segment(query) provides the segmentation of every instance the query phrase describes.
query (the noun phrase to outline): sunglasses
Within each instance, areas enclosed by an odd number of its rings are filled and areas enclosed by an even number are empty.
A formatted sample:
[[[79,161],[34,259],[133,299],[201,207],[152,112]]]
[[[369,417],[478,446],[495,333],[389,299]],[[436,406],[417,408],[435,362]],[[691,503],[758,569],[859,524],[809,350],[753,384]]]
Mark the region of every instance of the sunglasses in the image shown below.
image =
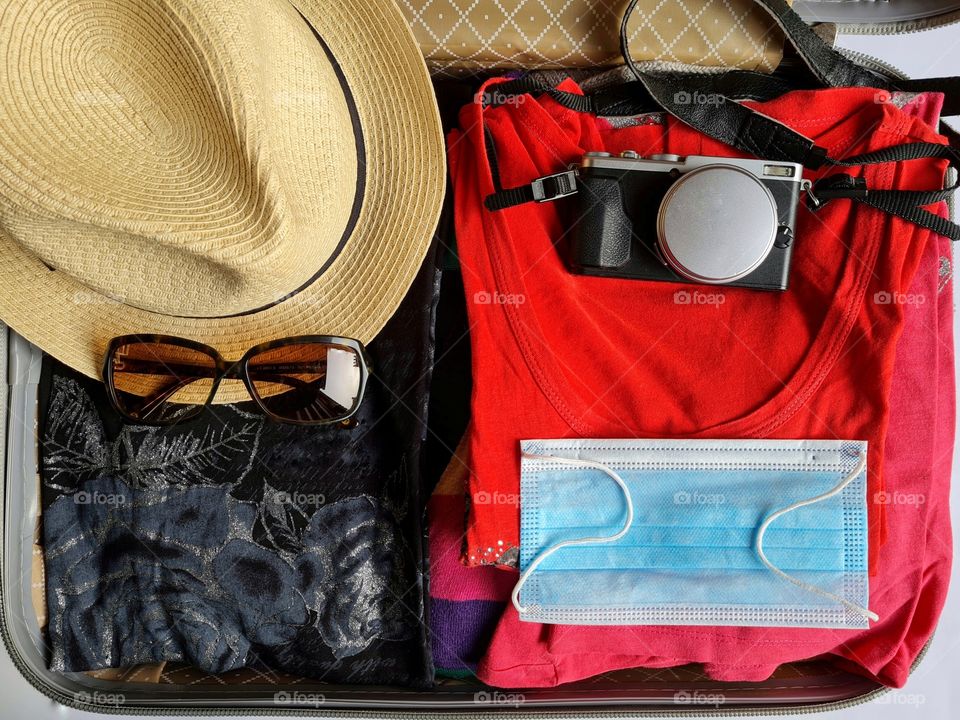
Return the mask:
[[[242,382],[249,394],[265,414],[276,421],[301,425],[350,424],[360,405],[369,373],[364,345],[355,339],[330,336],[300,336],[262,343],[250,349],[237,361],[227,361],[212,347],[186,339],[162,335],[125,335],[110,340],[102,374],[112,406],[127,420],[148,425],[171,425],[194,417],[210,405],[222,381]]]

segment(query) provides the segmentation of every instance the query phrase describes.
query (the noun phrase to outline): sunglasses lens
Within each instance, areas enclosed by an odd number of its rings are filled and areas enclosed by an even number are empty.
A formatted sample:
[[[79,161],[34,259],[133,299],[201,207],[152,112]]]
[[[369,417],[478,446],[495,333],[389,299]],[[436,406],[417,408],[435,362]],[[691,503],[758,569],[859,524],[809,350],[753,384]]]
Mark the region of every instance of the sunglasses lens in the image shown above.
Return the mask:
[[[167,424],[179,421],[199,413],[211,395],[217,372],[216,358],[202,351],[169,343],[139,341],[116,346],[110,358],[110,365],[113,395],[120,411],[129,417],[141,422]]]
[[[247,363],[247,372],[254,394],[265,409],[278,419],[306,423],[327,423],[345,419],[354,411],[360,399],[363,361],[358,351],[348,346],[330,343],[303,342],[266,349],[250,357]]]

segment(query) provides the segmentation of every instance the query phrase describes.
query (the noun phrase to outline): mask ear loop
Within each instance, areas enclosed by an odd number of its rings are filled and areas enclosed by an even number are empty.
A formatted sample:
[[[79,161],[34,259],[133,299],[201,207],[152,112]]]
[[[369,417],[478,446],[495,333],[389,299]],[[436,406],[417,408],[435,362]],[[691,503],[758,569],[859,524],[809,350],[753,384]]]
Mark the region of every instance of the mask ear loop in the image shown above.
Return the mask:
[[[879,615],[867,609],[812,584],[808,583],[785,572],[768,560],[763,547],[763,542],[765,533],[772,523],[779,518],[795,510],[830,498],[841,492],[856,478],[865,470],[867,461],[866,454],[861,452],[856,467],[852,470],[832,489],[818,496],[799,501],[774,512],[765,519],[758,529],[755,544],[755,550],[762,563],[771,571],[780,577],[805,590],[837,602],[852,611],[873,621],[879,621]]]
[[[522,452],[522,457],[529,459],[546,459],[560,464],[584,468],[593,468],[606,474],[618,485],[623,494],[626,505],[626,515],[622,529],[611,535],[605,536],[586,537],[561,541],[547,548],[537,555],[530,564],[521,574],[512,591],[511,600],[518,612],[522,613],[527,611],[529,607],[520,605],[519,597],[521,589],[538,566],[551,555],[563,548],[574,546],[614,542],[624,537],[631,527],[634,517],[634,509],[631,496],[624,480],[614,471],[606,465],[598,462],[584,459],[576,459]]]

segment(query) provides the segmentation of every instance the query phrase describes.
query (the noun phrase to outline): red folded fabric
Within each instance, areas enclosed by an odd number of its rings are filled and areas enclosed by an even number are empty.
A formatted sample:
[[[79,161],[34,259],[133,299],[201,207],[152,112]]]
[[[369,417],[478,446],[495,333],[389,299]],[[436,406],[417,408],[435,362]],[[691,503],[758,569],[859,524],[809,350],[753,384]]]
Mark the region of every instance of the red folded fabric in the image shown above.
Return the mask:
[[[673,121],[617,129],[591,115],[566,110],[546,96],[539,100],[525,96],[519,101],[482,112],[480,104],[467,105],[448,141],[454,189],[457,241],[468,301],[474,375],[471,498],[465,559],[470,565],[514,559],[519,538],[519,440],[527,438],[711,437],[846,438],[870,441],[869,478],[871,494],[883,489],[882,459],[894,348],[902,327],[903,304],[875,302],[876,297],[898,297],[907,291],[929,232],[868,206],[847,201],[831,202],[816,215],[801,207],[789,292],[761,292],[739,288],[699,288],[669,283],[575,276],[565,270],[561,249],[576,207],[570,203],[532,203],[498,212],[486,211],[482,198],[495,190],[483,127],[495,149],[503,187],[520,186],[578,160],[585,151],[731,155],[731,149]],[[794,92],[762,106],[762,111],[813,138],[836,158],[912,141],[944,142],[929,126],[889,103],[880,103],[871,89]],[[920,160],[857,168],[872,188],[924,189],[942,186],[946,161]],[[883,538],[883,504],[869,503],[870,546],[874,562]],[[713,296],[713,302],[700,302],[696,293]],[[569,79],[562,88],[579,91]]]
[[[948,502],[954,437],[955,396],[950,241],[938,237],[927,245],[905,309],[905,327],[897,348],[890,404],[892,417],[886,443],[885,468],[888,489],[878,498],[888,509],[889,539],[878,559],[878,572],[871,580],[869,607],[880,615],[880,622],[861,632],[784,628],[638,627],[594,627],[548,626],[520,621],[514,608],[509,604],[479,669],[479,678],[492,685],[510,687],[550,686],[621,668],[638,667],[665,667],[694,662],[705,662],[705,672],[714,679],[732,681],[766,680],[780,664],[829,653],[845,666],[893,687],[901,687],[908,678],[910,667],[933,632],[945,602],[952,559],[952,537]]]
[[[518,440],[539,437],[693,437],[849,438],[869,440],[871,605],[882,617],[869,631],[764,628],[548,626],[519,622],[511,607],[504,616],[478,672],[482,680],[498,686],[548,686],[623,667],[704,663],[708,674],[722,680],[762,680],[782,663],[830,652],[888,685],[902,685],[910,663],[929,636],[942,607],[951,557],[947,499],[953,408],[949,299],[936,303],[941,239],[878,211],[846,202],[831,203],[816,215],[800,209],[790,291],[782,293],[702,288],[722,295],[724,302],[679,304],[673,293],[694,288],[662,283],[576,277],[566,272],[557,248],[570,221],[558,204],[528,205],[493,214],[482,208],[482,198],[494,189],[477,105],[461,113],[461,130],[449,136],[459,246],[472,328],[474,387],[467,561],[473,565],[510,561],[518,541]],[[614,129],[602,121],[561,108],[550,99],[523,101],[487,111],[483,120],[495,148],[504,188],[556,171],[588,150],[728,155],[731,151],[672,121]],[[762,106],[762,111],[802,131],[840,157],[909,141],[942,141],[916,114],[876,100],[872,90],[847,89],[794,93]],[[871,187],[930,188],[943,183],[942,162],[919,161],[863,169]],[[891,391],[898,340],[903,359],[896,368],[905,378]],[[926,266],[917,291],[911,283],[922,258]],[[912,429],[901,429],[903,413],[919,418]],[[906,318],[914,325],[913,335],[900,338]],[[894,432],[886,438],[891,407],[895,408]],[[909,299],[919,291],[928,302]],[[881,548],[884,531],[892,540]]]

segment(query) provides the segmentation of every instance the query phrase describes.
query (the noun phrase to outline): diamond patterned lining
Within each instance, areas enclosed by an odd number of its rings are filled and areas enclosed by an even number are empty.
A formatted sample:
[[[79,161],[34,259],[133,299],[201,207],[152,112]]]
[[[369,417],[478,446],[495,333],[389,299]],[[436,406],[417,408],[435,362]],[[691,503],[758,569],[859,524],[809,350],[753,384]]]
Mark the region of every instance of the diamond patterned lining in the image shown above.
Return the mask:
[[[620,63],[618,31],[626,0],[401,0],[401,5],[434,75],[463,75],[491,69],[535,69],[603,66]],[[749,0],[640,0],[630,23],[631,50],[636,61],[655,60],[706,66],[724,66],[770,72],[779,64],[784,37],[770,17]]]

